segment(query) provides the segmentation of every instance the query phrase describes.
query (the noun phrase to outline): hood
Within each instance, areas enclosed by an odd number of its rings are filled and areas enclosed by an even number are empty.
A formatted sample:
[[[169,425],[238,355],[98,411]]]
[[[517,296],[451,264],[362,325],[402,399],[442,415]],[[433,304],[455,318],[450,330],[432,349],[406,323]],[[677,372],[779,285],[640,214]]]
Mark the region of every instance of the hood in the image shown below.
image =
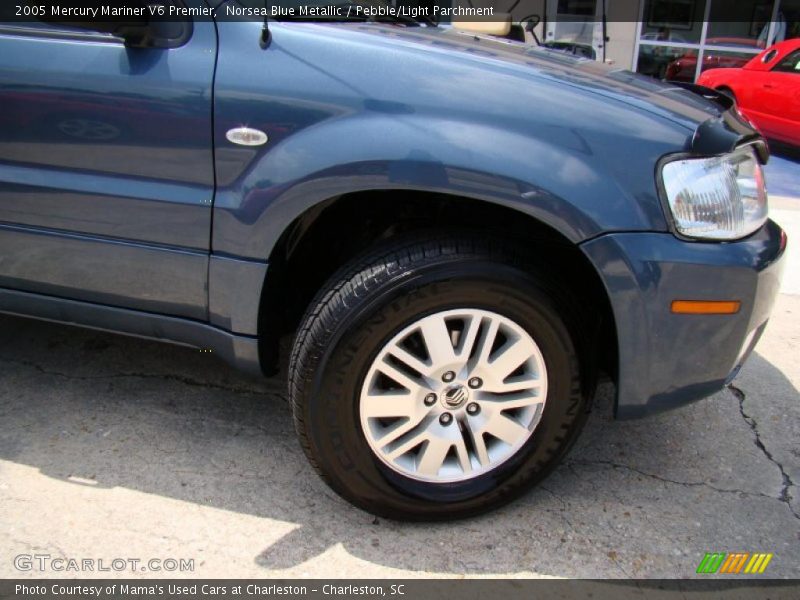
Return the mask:
[[[530,77],[572,87],[647,111],[693,131],[704,121],[721,116],[725,108],[686,89],[651,79],[620,68],[556,51],[491,37],[464,32],[448,26],[432,28],[400,27],[382,24],[366,24],[355,26],[337,26],[346,29],[352,29],[379,36],[383,43],[392,42],[402,45],[416,45],[428,52],[445,52],[455,60],[468,61],[476,67],[491,70],[504,67],[526,72]]]
[[[633,137],[658,144],[664,152],[723,153],[757,133],[728,102],[709,90],[663,83],[628,71],[552,50],[460,31],[448,26],[432,27],[411,27],[380,23],[317,23],[277,22],[270,56],[283,55],[292,66],[287,68],[299,78],[292,90],[307,84],[306,96],[320,103],[348,104],[362,101],[371,110],[438,114],[472,123],[483,121],[509,128],[523,134],[547,138],[550,130],[574,132],[585,141],[591,137]],[[704,139],[714,142],[695,146],[702,126]],[[277,68],[278,61],[271,57],[267,68]]]
[[[393,45],[427,53],[446,54],[448,59],[476,68],[475,85],[481,85],[480,71],[493,76],[505,70],[530,81],[570,89],[632,108],[682,128],[687,132],[689,141],[684,149],[697,154],[719,154],[731,151],[739,144],[760,139],[760,135],[726,96],[700,86],[680,83],[666,83],[616,67],[557,51],[493,37],[461,31],[449,26],[429,27],[403,27],[387,24],[370,23],[366,24],[327,25],[351,33],[360,32],[374,37],[373,43],[380,45]],[[761,144],[760,152],[766,162],[766,144]]]

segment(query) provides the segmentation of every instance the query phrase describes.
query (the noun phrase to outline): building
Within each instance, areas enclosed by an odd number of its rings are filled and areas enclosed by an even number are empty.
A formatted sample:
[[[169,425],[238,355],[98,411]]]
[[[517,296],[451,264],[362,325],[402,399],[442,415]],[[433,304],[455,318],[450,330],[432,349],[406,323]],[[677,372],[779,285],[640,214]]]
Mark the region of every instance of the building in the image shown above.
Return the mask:
[[[541,18],[541,23],[535,30],[542,41],[552,45],[577,44],[597,59],[655,77],[692,82],[706,69],[741,66],[772,43],[800,36],[800,0],[519,0],[493,0],[492,5],[503,11],[501,2],[508,1],[515,22],[535,14]]]

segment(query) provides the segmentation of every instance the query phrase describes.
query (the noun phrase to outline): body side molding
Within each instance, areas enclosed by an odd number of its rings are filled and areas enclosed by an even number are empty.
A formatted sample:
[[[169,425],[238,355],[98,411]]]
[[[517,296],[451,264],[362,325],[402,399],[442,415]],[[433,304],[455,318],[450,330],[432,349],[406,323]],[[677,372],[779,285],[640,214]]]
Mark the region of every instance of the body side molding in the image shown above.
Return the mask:
[[[0,288],[0,313],[83,327],[203,349],[209,349],[231,365],[251,374],[262,375],[258,353],[258,342],[255,337],[236,335],[213,326],[197,321],[55,297]]]

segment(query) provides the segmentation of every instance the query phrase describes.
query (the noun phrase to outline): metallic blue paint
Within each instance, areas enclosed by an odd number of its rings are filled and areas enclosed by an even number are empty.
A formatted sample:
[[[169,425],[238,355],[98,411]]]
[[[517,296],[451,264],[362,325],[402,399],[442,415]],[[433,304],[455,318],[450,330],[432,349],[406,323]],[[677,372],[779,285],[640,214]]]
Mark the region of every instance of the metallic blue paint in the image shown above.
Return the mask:
[[[225,330],[239,334],[254,335],[258,334],[258,324],[261,296],[267,272],[268,264],[263,262],[235,259],[212,254],[209,266],[209,317],[210,323]]]
[[[653,233],[622,233],[603,236],[580,246],[601,274],[612,303],[619,342],[618,403],[617,416],[636,417],[700,399],[721,389],[752,348],[742,348],[749,334],[764,327],[779,291],[784,249],[781,229],[770,220],[763,228],[745,240],[728,244],[684,242],[669,234]],[[673,314],[670,309],[673,300],[737,300],[741,302],[740,313],[733,315],[695,315]]]
[[[206,284],[214,182],[211,128],[212,92],[217,40],[214,22],[198,21],[188,44],[172,50],[126,48],[119,40],[103,35],[74,37],[69,28],[41,24],[27,30],[4,25],[0,32],[0,222],[47,232],[47,237],[24,235],[5,233],[4,260],[0,260],[0,285],[186,317],[207,319]],[[40,36],[40,32],[63,30],[64,37]]]
[[[670,234],[656,186],[655,168],[663,156],[735,143],[755,133],[724,106],[695,94],[591,62],[442,28],[408,28],[382,24],[270,23],[271,44],[260,47],[261,23],[197,20],[187,45],[169,50],[128,48],[104,36],[46,36],[0,29],[0,310],[210,348],[243,369],[257,369],[260,294],[273,247],[291,224],[315,206],[352,192],[387,189],[444,193],[502,205],[539,219],[582,248],[604,282],[614,311],[619,348],[619,416],[633,416],[687,402],[716,390],[732,375],[762,329],[777,291],[782,250],[779,228],[771,223],[746,240],[728,244],[687,243]],[[741,299],[743,312],[734,316],[678,316],[668,312],[672,299]],[[265,147],[247,148],[229,143],[226,131],[243,126],[258,128],[270,136]]]
[[[575,243],[610,230],[667,230],[654,182],[654,165],[662,155],[688,148],[697,125],[720,114],[720,109],[684,90],[648,83],[629,73],[612,72],[601,65],[498,41],[482,40],[449,29],[410,29],[381,25],[271,24],[272,42],[260,54],[253,49],[261,28],[259,23],[219,22],[220,51],[215,97],[217,181],[213,251],[264,260],[281,232],[307,208],[336,195],[368,189],[418,189],[471,197],[509,206],[547,222]],[[267,131],[271,141],[262,149],[240,148],[224,139],[227,129],[244,125]]]
[[[214,354],[245,372],[256,375],[261,375],[258,338],[251,336],[237,335],[201,322],[98,304],[0,288],[0,312],[15,315],[112,332],[209,350]]]
[[[206,302],[207,294],[206,288],[208,257],[203,253],[162,249],[117,240],[101,239],[70,233],[0,224],[0,287],[86,301],[202,320],[207,320]]]

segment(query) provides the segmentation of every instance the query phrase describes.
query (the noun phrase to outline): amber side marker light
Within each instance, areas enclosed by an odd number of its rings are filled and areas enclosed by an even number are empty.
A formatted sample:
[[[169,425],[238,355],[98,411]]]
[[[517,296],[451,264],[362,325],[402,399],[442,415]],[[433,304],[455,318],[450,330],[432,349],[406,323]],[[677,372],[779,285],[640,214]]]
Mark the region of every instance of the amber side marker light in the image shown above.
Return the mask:
[[[677,300],[672,302],[671,311],[676,314],[735,314],[739,312],[741,304],[739,301],[699,301]]]

